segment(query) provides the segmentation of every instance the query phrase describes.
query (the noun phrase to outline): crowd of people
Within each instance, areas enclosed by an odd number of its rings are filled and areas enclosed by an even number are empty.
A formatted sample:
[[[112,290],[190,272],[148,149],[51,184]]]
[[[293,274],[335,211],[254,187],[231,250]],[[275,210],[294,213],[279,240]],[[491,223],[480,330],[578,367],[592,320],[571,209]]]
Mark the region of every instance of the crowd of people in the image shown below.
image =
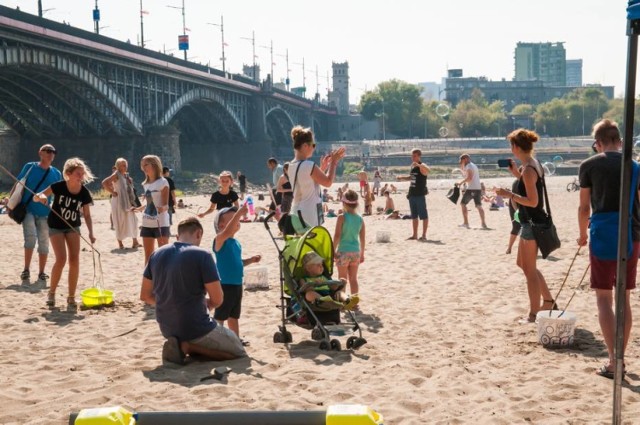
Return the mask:
[[[111,215],[118,248],[123,249],[125,240],[132,239],[131,248],[144,247],[144,267],[140,296],[141,300],[155,307],[157,321],[164,337],[163,360],[183,364],[187,355],[195,353],[218,361],[245,356],[248,343],[239,337],[244,267],[261,261],[260,254],[244,258],[241,242],[235,238],[241,225],[254,208],[252,195],[247,194],[247,177],[239,170],[235,176],[239,184],[239,193],[234,190],[234,174],[223,170],[218,177],[219,187],[211,195],[209,208],[177,224],[177,241],[170,243],[173,208],[185,208],[183,200],[176,200],[175,183],[157,155],[146,155],[139,161],[144,177],[141,203],[124,157],[116,159],[112,174],[102,180],[102,187],[111,195]],[[338,165],[345,154],[344,147],[325,153],[317,165],[312,159],[316,146],[313,131],[297,125],[292,130],[293,159],[281,165],[275,157],[266,160],[271,176],[269,196],[272,204],[262,210],[289,215],[294,233],[302,234],[306,229],[323,225],[326,216],[336,216],[334,236],[335,257],[341,289],[336,294],[328,283],[325,294],[316,286],[304,294],[310,303],[331,302],[347,310],[358,309],[360,300],[359,266],[365,261],[366,216],[372,214],[375,198],[380,196],[385,204],[380,209],[385,219],[406,218],[411,220],[410,240],[427,242],[429,218],[427,205],[429,166],[422,161],[422,151],[412,149],[408,175],[399,175],[396,180],[410,182],[407,196],[410,213],[403,217],[396,208],[392,195],[398,189],[388,182],[383,186],[379,170],[374,171],[372,186],[365,171],[358,173],[359,188],[339,187],[335,197],[327,190],[335,181]],[[38,151],[39,161],[26,163],[16,179],[25,179],[26,188],[22,200],[27,212],[22,224],[24,240],[24,267],[20,277],[26,281],[30,280],[33,251],[38,248],[38,279],[45,282],[50,279],[46,304],[53,308],[63,269],[68,264],[67,309],[75,312],[82,219],[88,231],[89,243],[95,243],[91,213],[93,198],[86,185],[95,178],[86,163],[77,157],[64,162],[62,172],[52,165],[57,150],[51,144],[45,144]],[[509,159],[508,169],[515,179],[510,189],[498,188],[490,195],[481,181],[479,170],[468,153],[458,157],[462,178],[455,184],[464,191],[460,201],[462,217],[461,228],[470,229],[468,203],[473,200],[479,216],[481,229],[488,229],[482,201],[492,204],[490,209],[508,208],[512,226],[506,253],[510,254],[519,235],[516,264],[524,274],[529,300],[529,313],[522,321],[535,322],[538,311],[558,309],[537,260],[539,246],[532,227],[549,219],[544,208],[544,169],[533,153],[539,135],[531,130],[517,129],[506,137],[515,159]],[[600,324],[610,360],[597,373],[612,379],[616,367],[614,355],[615,316],[612,307],[616,271],[617,233],[620,194],[621,138],[617,123],[603,119],[594,126],[594,155],[583,162],[579,169],[580,197],[577,246],[590,246],[591,286],[595,291]],[[627,256],[625,347],[629,338],[632,320],[628,293],[635,285],[637,261],[640,250],[640,210],[638,199],[640,166],[634,163],[630,208],[630,235]],[[213,212],[215,237],[211,251],[199,247],[204,233],[200,220]],[[318,280],[324,259],[316,255],[306,255],[303,262],[307,280]],[[50,243],[56,259],[50,277],[45,273]],[[341,205],[337,211],[326,206],[333,201]]]

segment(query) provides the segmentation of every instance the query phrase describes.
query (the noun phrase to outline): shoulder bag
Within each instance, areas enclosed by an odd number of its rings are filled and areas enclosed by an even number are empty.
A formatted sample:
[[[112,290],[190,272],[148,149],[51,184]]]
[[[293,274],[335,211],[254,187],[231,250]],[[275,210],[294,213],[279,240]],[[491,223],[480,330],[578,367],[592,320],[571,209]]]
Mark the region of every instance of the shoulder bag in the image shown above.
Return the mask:
[[[11,209],[8,214],[10,218],[14,220],[17,224],[21,224],[24,220],[26,216],[27,212],[27,208],[28,204],[33,200],[33,196],[29,196],[26,202],[21,202],[16,205],[15,208]],[[51,167],[49,167],[33,191],[37,193],[41,185],[44,181],[50,171]],[[25,186],[22,186],[23,191]],[[29,172],[32,170],[30,168]]]
[[[561,242],[557,234],[556,228],[553,222],[550,207],[544,175],[544,169],[541,177],[543,187],[544,199],[546,210],[546,219],[540,223],[536,223],[530,220],[530,222],[534,236],[543,259],[547,258],[549,254],[557,249],[561,247]]]

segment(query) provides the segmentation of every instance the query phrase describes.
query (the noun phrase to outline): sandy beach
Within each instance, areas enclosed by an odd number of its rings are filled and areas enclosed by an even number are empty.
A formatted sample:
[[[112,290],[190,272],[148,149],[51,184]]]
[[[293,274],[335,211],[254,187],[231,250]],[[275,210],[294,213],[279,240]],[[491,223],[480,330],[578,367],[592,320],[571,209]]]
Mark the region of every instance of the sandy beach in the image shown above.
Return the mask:
[[[115,307],[98,310],[80,310],[75,314],[45,306],[47,288],[35,281],[33,262],[31,284],[22,284],[19,278],[23,262],[22,229],[5,215],[0,216],[0,401],[0,424],[67,424],[69,413],[92,407],[128,405],[139,411],[249,410],[318,410],[337,403],[366,404],[385,416],[385,424],[510,424],[517,423],[560,424],[611,423],[613,381],[597,376],[594,371],[607,361],[596,312],[595,298],[586,281],[567,309],[578,316],[575,344],[569,348],[547,349],[538,344],[536,325],[517,323],[529,311],[524,276],[515,264],[516,253],[505,255],[511,225],[506,208],[494,212],[485,207],[489,230],[481,230],[477,211],[469,211],[471,229],[460,228],[461,210],[444,196],[453,180],[429,180],[428,206],[430,219],[427,243],[404,240],[411,234],[409,220],[386,221],[375,215],[366,218],[366,260],[360,268],[361,308],[357,315],[368,343],[356,351],[343,351],[321,351],[306,330],[290,325],[294,341],[286,346],[271,342],[280,321],[277,253],[263,223],[243,224],[238,236],[246,256],[261,254],[269,275],[270,290],[245,292],[240,334],[250,342],[247,359],[225,362],[193,362],[183,367],[162,366],[161,355],[162,339],[153,310],[138,302],[144,251],[120,250],[109,225],[109,201],[98,201],[91,211],[107,289],[115,291]],[[552,176],[547,180],[553,214],[563,247],[538,264],[555,296],[576,251],[578,193],[564,190],[573,177]],[[624,423],[640,423],[640,328],[635,327],[626,356],[627,375],[622,392]],[[588,263],[588,250],[582,249],[557,303],[564,308]],[[79,291],[92,285],[94,271],[90,248],[83,243]],[[210,193],[185,199],[193,207],[178,211],[173,223],[208,203]],[[233,369],[224,381],[200,380],[221,364]],[[213,238],[213,214],[205,218],[204,248],[210,249]],[[407,212],[406,183],[399,183],[400,193],[393,195],[397,208]],[[486,186],[510,186],[512,178],[484,179]],[[67,287],[65,270],[58,293],[58,305],[63,305]],[[376,232],[384,230],[391,233],[390,243],[376,243]],[[632,293],[634,314],[638,312],[638,293]],[[333,233],[335,219],[327,219],[326,227]],[[385,205],[380,196],[374,206]],[[47,273],[54,261],[51,253]]]

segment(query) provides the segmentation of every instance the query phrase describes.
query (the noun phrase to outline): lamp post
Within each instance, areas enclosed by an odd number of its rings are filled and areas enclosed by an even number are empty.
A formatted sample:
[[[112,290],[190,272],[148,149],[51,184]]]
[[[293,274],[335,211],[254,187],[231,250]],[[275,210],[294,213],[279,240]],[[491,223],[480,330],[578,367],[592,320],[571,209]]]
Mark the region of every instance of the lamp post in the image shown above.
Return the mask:
[[[38,15],[41,19],[43,17],[42,2],[42,0],[38,0]]]
[[[143,7],[142,0],[140,0],[140,30],[141,28],[140,37],[140,45],[143,49],[145,47],[144,34],[143,16],[144,12]]]
[[[100,11],[98,7],[98,0],[95,0],[95,7],[93,11],[94,29],[97,35],[98,33],[99,35],[100,26],[99,28],[100,15]]]
[[[273,55],[273,41],[271,40],[269,46],[259,46],[263,48],[269,49],[270,53],[270,62],[271,60],[270,71],[271,78],[272,84],[275,80],[274,81],[273,68],[274,64]]]
[[[290,73],[289,64],[289,58],[288,47],[286,50],[286,54],[284,55],[278,55],[276,56],[285,57],[286,61],[286,78],[285,82],[287,91],[291,90],[290,89],[290,82],[289,71]]]
[[[253,63],[253,70],[252,72],[254,81],[258,81],[257,74],[256,64],[255,41],[255,31],[252,31],[252,36],[251,38],[245,37],[240,37],[241,39],[248,40],[252,42]]]
[[[182,0],[182,6],[180,7],[169,5],[167,5],[167,7],[175,9],[180,9],[182,14],[183,31],[182,35],[185,37],[187,36],[186,33],[186,23],[185,4],[185,0]],[[188,43],[187,41],[186,49],[183,50],[184,54],[184,59],[186,62],[187,58]]]
[[[301,63],[294,63],[294,64],[303,66],[302,67],[303,87],[303,97],[307,98],[306,97],[306,77],[305,64],[305,60],[303,56]]]
[[[209,25],[215,26],[219,26],[221,31],[221,38],[222,58],[221,56],[222,64],[222,69],[226,76],[226,66],[225,64],[226,60],[225,51],[224,30],[223,16],[221,14],[221,17],[220,24],[212,23],[206,23]]]

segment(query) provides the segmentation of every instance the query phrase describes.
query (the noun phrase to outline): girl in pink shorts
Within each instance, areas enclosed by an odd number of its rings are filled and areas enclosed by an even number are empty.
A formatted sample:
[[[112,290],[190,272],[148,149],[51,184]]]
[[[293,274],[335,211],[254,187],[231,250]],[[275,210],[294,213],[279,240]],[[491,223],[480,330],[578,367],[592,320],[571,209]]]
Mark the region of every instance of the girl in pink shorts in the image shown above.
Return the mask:
[[[358,194],[352,190],[347,190],[344,194],[342,200],[344,212],[338,216],[334,236],[334,245],[336,248],[335,258],[338,269],[339,278],[347,279],[349,283],[351,295],[357,295],[359,290],[357,276],[359,264],[364,262],[365,234],[365,225],[362,216],[357,212],[358,202]]]

